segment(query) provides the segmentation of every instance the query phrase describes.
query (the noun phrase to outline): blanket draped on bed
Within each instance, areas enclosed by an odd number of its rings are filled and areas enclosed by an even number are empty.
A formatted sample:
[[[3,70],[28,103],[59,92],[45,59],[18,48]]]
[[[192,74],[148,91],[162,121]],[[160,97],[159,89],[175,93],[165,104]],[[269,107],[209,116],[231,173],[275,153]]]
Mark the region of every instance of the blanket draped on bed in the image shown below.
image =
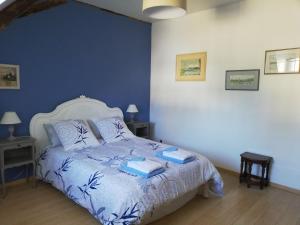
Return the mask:
[[[104,225],[125,225],[142,223],[146,219],[155,215],[160,207],[165,203],[181,197],[186,193],[194,190],[206,183],[209,187],[209,192],[218,196],[223,195],[223,182],[218,172],[210,161],[199,154],[195,154],[197,159],[187,164],[178,164],[162,160],[155,156],[155,152],[162,150],[168,146],[141,138],[132,138],[109,144],[104,144],[99,147],[70,152],[63,151],[62,147],[48,148],[41,154],[38,161],[37,174],[40,179],[51,184],[62,192],[69,198],[86,209],[97,219]],[[165,172],[147,179],[130,175],[119,170],[120,164],[133,157],[144,157],[161,163],[165,168]]]

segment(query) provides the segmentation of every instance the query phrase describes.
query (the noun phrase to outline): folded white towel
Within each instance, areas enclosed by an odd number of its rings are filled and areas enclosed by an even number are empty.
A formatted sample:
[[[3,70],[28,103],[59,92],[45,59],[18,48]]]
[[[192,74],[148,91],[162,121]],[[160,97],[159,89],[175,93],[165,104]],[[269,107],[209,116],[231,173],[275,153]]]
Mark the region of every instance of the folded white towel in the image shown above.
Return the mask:
[[[146,159],[143,161],[128,161],[127,163],[127,167],[137,170],[143,173],[148,174],[154,171],[155,170],[162,168],[162,165],[159,163],[152,160]]]
[[[183,161],[187,159],[196,156],[192,153],[184,150],[179,149],[175,151],[163,151],[163,156],[176,159]]]

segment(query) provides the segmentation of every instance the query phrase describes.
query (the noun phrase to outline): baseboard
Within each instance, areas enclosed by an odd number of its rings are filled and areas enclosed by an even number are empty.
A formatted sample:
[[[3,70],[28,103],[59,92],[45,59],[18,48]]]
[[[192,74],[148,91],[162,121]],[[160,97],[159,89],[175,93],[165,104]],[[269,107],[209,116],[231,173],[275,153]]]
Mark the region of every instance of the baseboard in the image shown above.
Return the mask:
[[[221,167],[217,167],[216,166],[217,170],[225,172],[237,177],[239,177],[239,173],[235,171],[227,169]]]
[[[300,190],[288,187],[288,186],[283,185],[271,182],[270,181],[270,186],[274,187],[275,188],[287,191],[295,194],[300,195]]]
[[[300,191],[299,189],[291,188],[287,186],[271,182],[268,184],[272,187],[290,192],[295,194],[300,195]],[[238,177],[239,177],[240,174],[238,172],[231,170],[220,167],[217,167],[218,170],[223,171],[230,174],[235,176]]]

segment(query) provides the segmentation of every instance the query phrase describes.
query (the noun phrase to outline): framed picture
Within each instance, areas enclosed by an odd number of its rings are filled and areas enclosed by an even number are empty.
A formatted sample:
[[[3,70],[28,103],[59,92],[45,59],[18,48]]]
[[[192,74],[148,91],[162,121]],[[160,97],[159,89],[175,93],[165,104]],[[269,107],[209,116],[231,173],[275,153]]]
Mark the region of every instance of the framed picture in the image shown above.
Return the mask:
[[[19,71],[19,67],[18,65],[0,64],[0,89],[20,89],[20,84]]]
[[[258,91],[259,89],[259,83],[260,71],[259,69],[256,69],[252,70],[232,70],[226,71],[226,75],[225,88],[227,90],[239,90]]]
[[[300,48],[293,48],[289,49],[271,50],[266,51],[265,56],[265,73],[266,75],[273,74],[296,74],[300,73]]]
[[[185,54],[177,55],[176,60],[176,80],[179,81],[205,81],[206,77],[206,69],[207,53],[205,52],[201,52],[199,53]]]

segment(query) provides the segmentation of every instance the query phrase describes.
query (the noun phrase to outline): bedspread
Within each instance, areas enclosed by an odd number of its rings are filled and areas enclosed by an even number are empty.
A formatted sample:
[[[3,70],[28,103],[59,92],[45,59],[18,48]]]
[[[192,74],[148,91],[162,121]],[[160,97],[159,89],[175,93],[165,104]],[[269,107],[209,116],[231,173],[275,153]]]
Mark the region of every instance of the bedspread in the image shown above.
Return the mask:
[[[208,184],[210,193],[221,196],[223,193],[223,181],[213,164],[207,159],[200,154],[196,154],[196,160],[185,164],[178,164],[162,160],[154,156],[155,152],[164,149],[166,145],[149,140],[138,138],[132,138],[109,144],[103,144],[98,147],[85,149],[80,151],[66,152],[60,147],[53,148],[49,147],[41,154],[38,160],[37,173],[39,179],[50,183],[56,188],[63,192],[66,196],[89,211],[95,218],[105,225],[125,225],[142,223],[147,218],[151,217],[156,214],[160,206],[167,202],[178,198],[188,192],[194,190],[204,184]],[[121,163],[133,157],[139,157],[141,156],[159,162],[164,165],[167,170],[163,173],[147,179],[130,175],[123,172],[118,169]]]

